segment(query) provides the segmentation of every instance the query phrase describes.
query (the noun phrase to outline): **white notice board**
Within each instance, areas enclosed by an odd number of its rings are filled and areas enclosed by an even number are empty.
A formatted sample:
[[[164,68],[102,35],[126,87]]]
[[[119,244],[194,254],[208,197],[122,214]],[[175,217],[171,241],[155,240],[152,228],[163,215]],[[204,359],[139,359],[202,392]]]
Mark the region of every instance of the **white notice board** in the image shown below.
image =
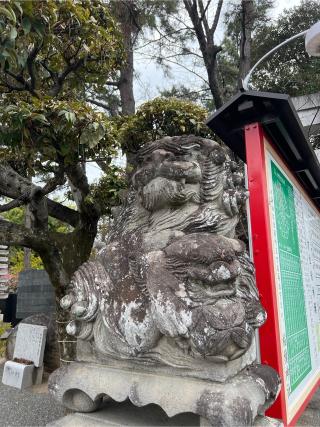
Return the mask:
[[[265,154],[270,222],[278,311],[280,324],[281,352],[283,361],[284,381],[288,419],[292,419],[301,404],[320,378],[320,214],[313,203],[296,180],[267,142]]]

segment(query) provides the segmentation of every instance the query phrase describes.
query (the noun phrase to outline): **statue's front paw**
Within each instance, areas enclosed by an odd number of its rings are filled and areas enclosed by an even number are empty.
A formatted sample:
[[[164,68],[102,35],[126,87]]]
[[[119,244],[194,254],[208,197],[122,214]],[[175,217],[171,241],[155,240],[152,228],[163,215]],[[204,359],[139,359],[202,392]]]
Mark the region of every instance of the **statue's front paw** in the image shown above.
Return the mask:
[[[76,321],[77,320],[72,320],[72,321],[68,323],[66,327],[66,331],[69,335],[74,336],[80,339],[87,340],[88,340],[92,337],[93,333],[93,322],[89,322],[87,323]]]
[[[86,262],[74,274],[70,283],[68,292],[60,301],[61,307],[65,310],[70,310],[73,320],[67,326],[67,330],[68,334],[84,339],[88,339],[92,333],[93,324],[100,310],[100,304],[103,299],[107,297],[110,280],[103,266],[97,262]]]

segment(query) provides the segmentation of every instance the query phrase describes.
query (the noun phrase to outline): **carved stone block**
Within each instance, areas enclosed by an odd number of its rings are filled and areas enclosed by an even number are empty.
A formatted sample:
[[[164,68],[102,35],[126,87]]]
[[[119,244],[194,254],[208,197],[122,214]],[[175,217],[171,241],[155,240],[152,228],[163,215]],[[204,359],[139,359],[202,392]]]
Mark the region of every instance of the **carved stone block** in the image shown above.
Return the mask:
[[[33,379],[35,367],[34,365],[27,365],[11,361],[7,361],[4,366],[2,381],[3,384],[14,387],[20,389],[31,387],[33,384]]]
[[[208,382],[208,381],[174,376],[174,369],[171,375],[159,375],[155,373],[146,373],[140,370],[129,370],[113,368],[103,365],[79,363],[72,364],[59,369],[50,376],[49,389],[53,396],[71,410],[82,412],[91,412],[97,410],[103,399],[111,399],[121,403],[129,398],[133,404],[139,407],[154,403],[160,406],[166,413],[170,417],[181,413],[192,412],[206,419],[214,426],[252,425],[256,417],[263,414],[264,409],[272,402],[278,393],[280,384],[278,378],[270,367],[260,365],[247,367],[242,373],[223,383]]]
[[[257,414],[275,398],[279,383],[278,375],[270,368],[252,364],[255,360],[255,330],[265,322],[266,314],[260,303],[255,283],[254,270],[243,243],[235,237],[240,211],[247,197],[242,178],[234,164],[227,160],[224,149],[215,141],[192,136],[162,139],[145,145],[138,153],[137,163],[124,204],[114,219],[106,246],[101,250],[96,261],[84,263],[74,275],[61,305],[72,313],[74,320],[68,324],[67,331],[78,338],[77,360],[85,364],[71,366],[66,377],[57,373],[51,389],[64,390],[64,394],[54,393],[66,403],[67,389],[74,381],[75,371],[82,365],[85,373],[98,371],[88,366],[100,366],[103,377],[114,369],[113,381],[123,383],[124,395],[134,402],[146,402],[144,386],[150,399],[163,407],[172,390],[176,390],[172,402],[183,399],[182,390],[195,387],[189,400],[177,403],[178,411],[193,411],[211,420],[222,414],[224,425],[235,425],[231,417],[239,416],[244,425],[252,424]],[[94,400],[103,392],[117,400],[117,386],[102,378],[91,384],[89,377],[81,383],[80,390]],[[155,394],[153,387],[157,381],[164,381]],[[134,384],[138,387],[138,400],[133,396]],[[260,383],[264,383],[265,391],[260,390]],[[86,388],[85,381],[92,385]],[[246,371],[250,365],[250,376]],[[252,371],[259,379],[253,378]]]

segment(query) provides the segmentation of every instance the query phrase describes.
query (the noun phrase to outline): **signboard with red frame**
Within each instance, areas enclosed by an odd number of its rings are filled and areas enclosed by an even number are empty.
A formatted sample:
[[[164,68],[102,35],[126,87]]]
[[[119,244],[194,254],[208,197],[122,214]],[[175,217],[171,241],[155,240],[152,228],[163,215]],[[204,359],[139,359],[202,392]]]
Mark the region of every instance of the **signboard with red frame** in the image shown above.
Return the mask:
[[[267,321],[259,330],[260,353],[261,363],[274,367],[282,378],[282,387],[279,396],[266,415],[283,420],[284,426],[294,426],[320,384],[320,165],[303,131],[301,123],[289,97],[285,95],[249,91],[237,95],[212,115],[207,121],[208,126],[247,164],[247,183],[250,195],[249,199],[251,238],[251,245],[256,272],[256,279],[261,301],[267,312]]]
[[[320,383],[320,275],[320,232],[320,213],[318,209],[268,140],[260,123],[245,126],[245,138],[249,195],[253,257],[256,270],[256,278],[262,304],[266,309],[269,318],[259,331],[261,363],[273,366],[279,373],[282,379],[282,389],[276,402],[269,410],[268,415],[284,420],[285,425],[294,425]]]

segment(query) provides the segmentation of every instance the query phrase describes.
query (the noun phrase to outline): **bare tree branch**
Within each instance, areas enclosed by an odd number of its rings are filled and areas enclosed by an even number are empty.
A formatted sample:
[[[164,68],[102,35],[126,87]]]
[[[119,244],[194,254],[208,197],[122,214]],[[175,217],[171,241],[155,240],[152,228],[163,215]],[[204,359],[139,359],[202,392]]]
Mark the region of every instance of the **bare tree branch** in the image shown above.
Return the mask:
[[[97,164],[103,172],[107,174],[109,172],[110,168],[110,163],[100,160],[97,160],[96,162]]]
[[[105,85],[117,87],[119,87],[120,82],[114,81],[105,81],[104,84]]]
[[[218,3],[214,19],[212,26],[210,30],[210,38],[214,39],[213,38],[213,36],[216,30],[220,17],[222,7],[223,3],[223,0],[219,0]]]
[[[0,163],[0,195],[8,197],[12,199],[17,199],[23,195],[30,194],[32,190],[35,186],[27,179],[20,175],[6,163]],[[49,215],[61,221],[76,227],[80,220],[80,216],[78,212],[50,199],[46,199]]]
[[[193,74],[203,81],[205,83],[208,85],[209,85],[208,81],[201,75],[179,62],[168,59],[165,57],[164,57],[160,59],[164,62],[168,62],[179,66],[189,72]],[[143,55],[151,59],[155,59],[155,57],[151,55]]]
[[[207,46],[207,42],[203,27],[201,22],[200,21],[198,13],[196,0],[194,0],[192,4],[191,4],[190,0],[183,0],[186,8],[188,12],[190,18],[193,24],[193,27],[197,37],[200,48],[201,51],[205,59],[206,50]]]
[[[17,75],[16,75],[8,70],[3,71],[9,76],[22,85],[21,88],[17,88],[16,90],[20,91],[25,90],[29,92],[34,96],[37,98],[39,98],[39,96],[35,90],[33,89],[32,88],[30,83],[25,80],[21,74]],[[8,87],[11,86],[10,89],[14,90],[12,85],[9,84],[11,83],[6,82],[4,83],[8,84]]]
[[[47,243],[48,238],[46,234],[42,233],[36,233],[30,229],[26,228],[25,226],[13,223],[0,218],[0,244],[7,245],[21,246],[26,247],[33,249],[37,251],[41,250]]]
[[[49,68],[47,64],[46,65],[46,60],[39,61],[42,66],[49,74],[54,83],[58,82],[57,81],[58,75],[58,73]]]
[[[47,199],[47,203],[49,216],[51,216],[65,223],[67,223],[74,227],[75,227],[79,224],[80,218],[80,214],[76,211],[75,210],[61,204],[50,199]]]
[[[72,72],[76,71],[78,69],[84,64],[85,60],[85,58],[80,58],[79,60],[73,63],[68,65],[63,72],[59,73],[56,82],[52,88],[50,92],[50,95],[54,97],[58,95],[62,88],[65,80],[68,75]]]
[[[45,195],[49,194],[57,189],[57,187],[61,186],[61,185],[65,184],[66,180],[64,174],[64,168],[63,164],[60,164],[58,168],[55,172],[53,178],[49,179],[46,184],[42,189],[42,194]]]
[[[147,41],[147,42],[142,45],[137,46],[135,49],[135,51],[142,49],[151,44],[159,42],[163,39],[165,39],[169,40],[169,37],[175,34],[179,33],[183,31],[189,30],[193,30],[193,28],[185,26],[184,28],[180,28],[176,30],[164,34],[163,35],[159,29],[156,29],[160,36],[159,38],[152,40]]]
[[[9,93],[13,91],[20,91],[20,92],[25,90],[25,88],[23,87],[14,86],[7,82],[3,82],[5,83],[0,83],[0,87],[1,86],[9,90],[8,91],[8,92],[5,93]]]
[[[88,182],[87,177],[84,170],[82,166],[79,163],[75,165],[72,165],[66,168],[66,173],[70,181],[76,189],[78,189],[81,193],[84,199],[89,193],[90,189]]]
[[[208,0],[205,8],[203,8],[203,5],[202,0],[199,0],[199,4],[201,13],[202,14],[200,18],[200,22],[201,21],[203,20],[208,9],[211,3],[211,0]],[[201,1],[202,7],[200,4]]]
[[[26,199],[25,195],[22,195],[22,196],[3,205],[0,205],[0,213],[8,211],[14,208],[19,207],[29,202]]]
[[[37,45],[37,43],[30,52],[27,58],[27,66],[30,77],[30,90],[33,91],[35,90],[36,82],[35,70],[34,63],[36,57],[41,49],[43,43],[42,42]]]
[[[185,7],[192,22],[199,45],[202,54],[208,77],[208,84],[211,90],[214,100],[216,108],[219,108],[222,104],[222,98],[217,76],[217,53],[222,50],[221,46],[216,46],[214,43],[214,36],[219,20],[223,3],[223,0],[219,0],[212,25],[206,37],[204,26],[205,24],[205,16],[201,21],[197,8],[197,0],[183,0]],[[198,0],[200,9],[202,10],[201,19],[205,10],[202,3],[202,0]]]
[[[202,0],[198,0],[199,8],[201,15],[199,21],[200,26],[202,21],[206,34],[208,40],[210,36],[210,30],[208,22],[205,13],[206,15],[206,10],[207,10],[210,4],[211,0],[208,0],[207,3],[206,7],[204,8],[203,2]]]
[[[109,110],[109,105],[106,104],[102,102],[91,99],[86,99],[86,101],[90,103],[105,109],[108,110]]]

